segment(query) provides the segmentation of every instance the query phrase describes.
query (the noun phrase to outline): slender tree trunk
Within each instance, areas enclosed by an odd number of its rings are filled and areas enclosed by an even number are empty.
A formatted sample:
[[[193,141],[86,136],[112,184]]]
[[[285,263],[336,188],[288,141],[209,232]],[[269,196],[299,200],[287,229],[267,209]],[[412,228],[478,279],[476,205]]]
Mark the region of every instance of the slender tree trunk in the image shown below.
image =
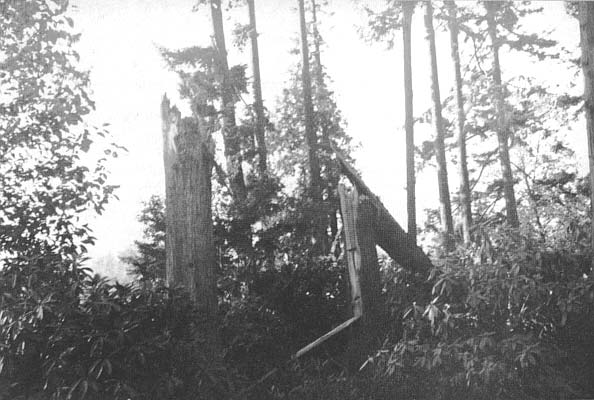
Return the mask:
[[[448,23],[450,33],[451,51],[451,55],[454,66],[455,74],[455,78],[457,109],[458,146],[459,150],[459,174],[460,182],[459,193],[461,217],[464,244],[469,244],[471,239],[470,234],[470,229],[472,225],[472,217],[471,198],[468,169],[467,164],[466,137],[464,127],[465,123],[464,102],[462,91],[462,81],[458,40],[459,29],[457,19],[457,13],[456,6],[454,1],[446,1],[449,17]]]
[[[311,0],[312,16],[312,21],[314,44],[314,58],[316,63],[315,74],[316,83],[319,89],[323,87],[324,83],[322,67],[321,60],[321,39],[318,28],[317,11],[317,5],[315,0]]]
[[[414,151],[414,130],[413,107],[412,72],[411,39],[411,35],[412,17],[414,12],[415,2],[408,1],[403,3],[403,24],[402,28],[403,32],[404,66],[405,113],[406,153],[407,191],[407,201],[408,233],[410,238],[416,245],[416,234],[417,228],[416,221],[415,174]]]
[[[579,2],[580,41],[582,53],[581,58],[582,67],[584,78],[584,95],[588,149],[589,157],[591,197],[591,243],[593,253],[594,251],[594,3],[588,2]],[[591,269],[594,270],[594,255],[591,262]]]
[[[313,254],[323,254],[327,253],[328,247],[328,238],[326,230],[327,226],[325,219],[319,208],[322,204],[322,193],[320,160],[318,154],[318,140],[315,125],[314,112],[312,98],[312,90],[311,73],[309,59],[309,51],[307,35],[307,27],[305,17],[305,11],[304,0],[298,0],[299,9],[300,25],[302,68],[302,79],[303,99],[305,122],[305,136],[308,155],[309,188],[309,197],[314,207],[312,210],[312,235],[315,242],[313,249]],[[320,211],[320,215],[316,214]]]
[[[514,190],[514,183],[509,153],[508,134],[508,129],[505,116],[505,95],[502,83],[499,55],[499,50],[500,44],[497,35],[497,27],[495,19],[496,10],[500,7],[501,2],[497,1],[488,1],[483,3],[486,9],[487,15],[488,30],[493,50],[493,83],[495,87],[496,99],[497,127],[498,148],[504,189],[504,195],[506,203],[506,211],[507,221],[510,226],[515,228],[519,227],[519,220],[517,212],[517,205]]]
[[[304,0],[298,0],[299,6],[301,46],[302,66],[302,82],[305,122],[305,135],[308,153],[309,180],[310,196],[315,201],[320,201],[320,167],[317,152],[317,137],[314,124],[314,113],[312,99],[312,93],[311,76],[309,60],[309,52],[307,36],[307,28],[305,18]]]
[[[222,80],[222,119],[224,150],[229,178],[231,191],[235,201],[240,203],[246,198],[246,189],[243,174],[240,141],[235,116],[235,108],[233,99],[234,95],[234,89],[231,84],[229,70],[222,15],[221,0],[210,0],[210,5],[214,36],[215,45],[219,58],[219,66],[221,70]]]
[[[259,57],[258,38],[256,22],[256,17],[254,0],[248,0],[249,16],[251,29],[250,33],[252,53],[253,82],[254,100],[254,106],[256,117],[256,134],[257,148],[259,157],[258,164],[260,175],[265,176],[267,169],[267,152],[265,138],[265,119],[262,92],[260,70]]]
[[[318,121],[322,136],[323,143],[326,144],[330,141],[328,122],[324,117],[322,109],[324,108],[322,102],[324,101],[325,87],[323,68],[321,61],[321,45],[322,39],[318,29],[317,8],[316,0],[311,0],[313,33],[314,55],[315,64],[314,73],[317,90],[318,114]],[[329,216],[329,223],[332,241],[338,233],[338,225],[337,214],[339,206],[338,195],[337,191],[339,178],[338,176],[332,176],[328,190],[328,194],[327,201],[330,207]]]
[[[436,136],[435,141],[435,148],[438,173],[439,200],[440,202],[440,217],[442,226],[442,230],[445,236],[445,244],[450,243],[450,238],[453,233],[453,225],[447,171],[447,167],[444,140],[444,132],[438,74],[434,31],[433,24],[433,8],[430,0],[426,4],[425,25],[429,46],[431,65],[431,77],[432,105],[433,122]]]

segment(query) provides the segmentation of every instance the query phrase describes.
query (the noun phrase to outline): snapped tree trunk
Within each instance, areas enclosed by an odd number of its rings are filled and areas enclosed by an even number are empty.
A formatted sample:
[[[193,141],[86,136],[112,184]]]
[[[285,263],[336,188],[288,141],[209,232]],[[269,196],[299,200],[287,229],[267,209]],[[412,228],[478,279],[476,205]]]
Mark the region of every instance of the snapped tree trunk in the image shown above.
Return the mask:
[[[404,66],[405,115],[406,153],[407,193],[407,207],[408,229],[409,238],[416,244],[416,234],[417,228],[416,221],[415,174],[414,151],[414,130],[413,107],[412,72],[411,39],[411,35],[412,17],[414,12],[415,2],[411,1],[407,1],[402,4],[403,18],[403,24],[402,28],[403,32]]]
[[[341,199],[343,218],[343,223],[345,227],[345,247],[349,253],[347,256],[357,258],[353,269],[349,265],[349,274],[354,273],[358,276],[348,276],[352,282],[353,310],[353,316],[360,316],[359,320],[353,325],[350,335],[346,360],[350,370],[357,371],[366,360],[371,353],[379,347],[382,334],[381,323],[385,321],[381,299],[381,281],[376,249],[375,236],[375,219],[376,211],[375,207],[368,197],[364,196],[359,197],[357,190],[341,190]]]
[[[440,211],[440,216],[443,235],[444,233],[444,243],[449,246],[453,232],[453,224],[447,172],[447,166],[444,141],[444,129],[443,125],[438,74],[435,39],[433,24],[433,8],[431,2],[427,1],[425,4],[426,9],[425,18],[425,23],[427,38],[429,46],[431,69],[432,114],[435,133],[435,149],[438,173],[438,180]]]
[[[254,0],[248,0],[250,27],[250,34],[252,54],[253,83],[254,99],[254,107],[256,118],[256,134],[257,150],[259,158],[258,161],[258,167],[261,175],[264,176],[267,170],[267,152],[265,138],[265,119],[262,92],[260,70],[259,54],[255,7]]]
[[[216,284],[216,256],[214,242],[211,203],[212,190],[211,177],[213,164],[211,152],[214,148],[209,133],[202,129],[194,118],[181,119],[179,111],[175,107],[171,107],[168,99],[164,97],[161,104],[166,194],[166,279],[169,287],[182,286],[188,291],[198,310],[202,320],[198,321],[204,342],[201,353],[204,357],[205,368],[212,370],[222,369],[221,348],[217,333],[218,327],[217,315],[218,307],[218,300]]]
[[[169,100],[165,97],[162,102],[165,177],[166,185],[166,280],[171,286],[180,285],[185,287],[200,309],[208,315],[216,315],[217,309],[216,276],[216,262],[213,231],[211,203],[212,189],[211,183],[212,167],[211,140],[206,132],[201,131],[196,120],[192,118],[180,118],[180,112],[174,107],[170,107]]]
[[[457,127],[458,133],[459,163],[459,177],[460,181],[459,194],[460,209],[463,238],[465,244],[469,244],[471,240],[470,231],[472,224],[472,217],[471,198],[467,160],[465,126],[464,100],[462,92],[462,80],[458,40],[459,31],[456,5],[454,1],[446,1],[448,12],[448,24],[450,33],[451,55],[455,73],[455,82],[457,109]]]
[[[392,216],[381,202],[367,186],[354,169],[346,160],[335,147],[331,147],[341,167],[342,173],[348,178],[361,194],[367,196],[374,206],[376,211],[373,221],[375,227],[374,234],[375,242],[393,259],[404,268],[413,272],[425,281],[434,266],[429,258],[413,241]]]
[[[221,98],[223,110],[222,111],[222,123],[224,150],[231,191],[235,201],[239,204],[246,198],[246,188],[243,174],[240,141],[239,133],[236,124],[234,100],[234,90],[230,78],[222,15],[221,0],[210,0],[211,15],[213,27],[215,45],[218,56],[218,64],[222,78],[222,93]]]
[[[581,60],[584,79],[584,95],[587,137],[589,158],[591,197],[591,245],[594,252],[594,188],[594,157],[594,3],[588,2],[579,2],[579,9],[580,36],[581,52]],[[594,271],[594,257],[592,256],[591,267]]]
[[[493,83],[494,87],[497,118],[497,127],[498,151],[500,160],[506,206],[506,216],[508,224],[512,227],[519,228],[519,220],[517,212],[517,207],[514,190],[514,183],[509,153],[508,134],[508,128],[505,115],[505,95],[502,81],[499,54],[499,50],[500,44],[497,35],[497,27],[495,15],[502,3],[498,1],[488,1],[483,3],[486,9],[486,14],[489,34],[492,45],[493,59]]]

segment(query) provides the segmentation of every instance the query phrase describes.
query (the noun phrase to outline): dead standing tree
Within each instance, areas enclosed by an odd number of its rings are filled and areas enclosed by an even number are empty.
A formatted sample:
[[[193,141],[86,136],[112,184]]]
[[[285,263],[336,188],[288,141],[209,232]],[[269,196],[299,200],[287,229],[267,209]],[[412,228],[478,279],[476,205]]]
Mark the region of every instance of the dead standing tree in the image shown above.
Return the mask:
[[[169,287],[182,286],[186,289],[195,303],[203,320],[199,321],[205,338],[204,351],[206,364],[212,369],[221,368],[220,351],[217,332],[217,320],[218,302],[216,284],[216,256],[214,243],[211,202],[212,188],[211,178],[213,165],[213,156],[214,146],[208,130],[195,118],[183,118],[176,107],[171,107],[169,100],[164,96],[161,106],[166,193],[166,279]]]

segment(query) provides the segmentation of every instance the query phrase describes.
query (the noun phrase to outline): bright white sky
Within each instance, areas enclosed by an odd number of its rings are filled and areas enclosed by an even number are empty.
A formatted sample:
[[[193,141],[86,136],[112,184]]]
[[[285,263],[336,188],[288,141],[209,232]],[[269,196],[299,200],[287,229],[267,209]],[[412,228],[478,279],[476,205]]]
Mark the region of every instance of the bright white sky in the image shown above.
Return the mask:
[[[92,89],[97,108],[94,118],[100,123],[107,122],[116,141],[129,149],[111,166],[112,182],[121,186],[117,193],[120,199],[112,201],[105,213],[92,223],[99,243],[90,251],[93,257],[116,255],[130,248],[134,239],[141,238],[141,226],[135,221],[142,204],[150,195],[164,193],[161,128],[159,109],[161,97],[165,93],[179,105],[176,75],[167,70],[155,46],[177,48],[210,43],[211,24],[207,7],[198,12],[191,12],[194,0],[71,0],[76,27],[83,33],[79,49],[84,67],[91,70]],[[406,227],[403,92],[401,37],[397,39],[395,48],[387,51],[382,44],[369,45],[360,39],[357,29],[364,24],[364,19],[351,0],[334,0],[320,17],[322,34],[327,44],[323,51],[322,60],[331,78],[338,105],[348,124],[347,131],[361,146],[356,154],[357,164],[369,186],[376,192],[401,224]],[[295,0],[256,0],[262,75],[265,105],[273,111],[288,76],[288,69],[297,59],[289,54],[299,27]],[[414,108],[417,115],[429,107],[429,66],[421,11],[417,12],[413,24],[413,66]],[[577,43],[579,36],[577,23],[565,16],[562,2],[545,2],[546,16],[535,21],[534,26],[557,30],[554,36],[569,43]],[[438,34],[437,42],[441,91],[444,99],[451,87],[453,76],[449,53],[450,49],[447,34]],[[430,170],[418,180],[417,192],[419,220],[425,207],[433,206],[436,196],[435,172]],[[232,47],[230,30],[236,21],[247,22],[247,8],[238,8],[226,22],[228,48]],[[230,64],[244,63],[250,65],[250,54],[248,46],[243,54],[230,49]],[[427,126],[415,124],[416,144],[429,138],[430,132]],[[450,189],[455,192],[457,186],[455,166],[449,165]],[[503,57],[504,74],[516,65],[517,60]],[[563,71],[553,72],[548,66],[545,72],[563,78]]]

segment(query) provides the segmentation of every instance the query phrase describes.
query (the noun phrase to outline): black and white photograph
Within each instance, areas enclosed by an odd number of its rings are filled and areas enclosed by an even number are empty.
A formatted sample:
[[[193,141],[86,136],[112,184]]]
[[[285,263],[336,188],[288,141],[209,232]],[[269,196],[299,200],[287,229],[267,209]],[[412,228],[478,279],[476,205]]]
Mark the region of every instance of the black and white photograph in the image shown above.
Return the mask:
[[[310,0],[0,0],[0,400],[594,400],[594,1]]]

